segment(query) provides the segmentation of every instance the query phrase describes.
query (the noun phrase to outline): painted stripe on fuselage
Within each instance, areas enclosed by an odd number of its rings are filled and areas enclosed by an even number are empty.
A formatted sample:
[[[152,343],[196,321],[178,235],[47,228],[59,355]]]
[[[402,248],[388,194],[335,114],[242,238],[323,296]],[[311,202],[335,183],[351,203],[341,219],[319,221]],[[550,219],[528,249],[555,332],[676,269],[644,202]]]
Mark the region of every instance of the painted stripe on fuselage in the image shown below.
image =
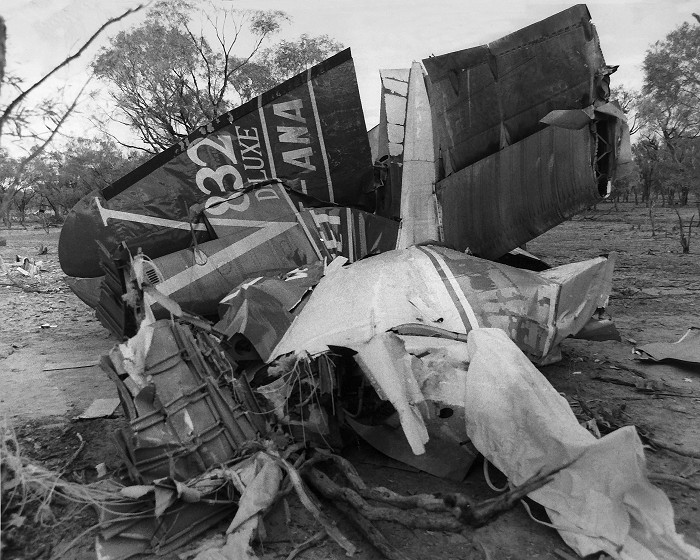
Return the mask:
[[[203,265],[195,264],[156,285],[156,289],[166,295],[170,295],[193,283],[268,241],[294,227],[299,225],[295,222],[269,222],[257,231],[217,252],[207,256],[207,261]]]

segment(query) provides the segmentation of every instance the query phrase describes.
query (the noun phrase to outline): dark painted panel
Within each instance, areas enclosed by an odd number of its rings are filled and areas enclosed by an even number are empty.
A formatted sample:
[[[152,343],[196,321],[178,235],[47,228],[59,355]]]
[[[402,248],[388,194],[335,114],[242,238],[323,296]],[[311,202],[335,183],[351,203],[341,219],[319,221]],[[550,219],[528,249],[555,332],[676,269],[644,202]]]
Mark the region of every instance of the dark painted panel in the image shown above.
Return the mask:
[[[64,272],[70,276],[91,277],[101,275],[95,241],[99,239],[109,250],[124,240],[134,251],[141,247],[152,259],[185,248],[193,241],[189,228],[178,229],[139,220],[139,215],[187,222],[189,206],[240,189],[246,182],[275,177],[293,180],[298,189],[324,201],[372,209],[373,196],[372,162],[352,59],[348,49],[253,100],[221,116],[100,192],[96,191],[82,199],[70,213],[63,228],[59,244],[59,258]],[[113,215],[114,211],[131,213],[133,218]],[[209,238],[203,230],[198,235],[200,243]]]
[[[448,247],[462,251],[469,249],[474,254],[484,258],[495,259],[550,229],[583,208],[600,201],[591,161],[592,137],[588,127],[581,130],[571,130],[555,127],[547,128],[440,181],[437,186],[438,201],[441,211],[445,242]]]

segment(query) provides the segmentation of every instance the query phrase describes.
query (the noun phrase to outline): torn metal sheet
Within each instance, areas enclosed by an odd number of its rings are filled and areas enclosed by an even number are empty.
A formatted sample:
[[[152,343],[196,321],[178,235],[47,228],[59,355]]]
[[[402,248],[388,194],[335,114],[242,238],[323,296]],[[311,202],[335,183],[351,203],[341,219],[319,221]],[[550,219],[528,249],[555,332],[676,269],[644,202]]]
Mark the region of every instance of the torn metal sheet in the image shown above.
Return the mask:
[[[323,273],[323,264],[319,262],[292,271],[281,278],[260,277],[244,282],[222,300],[219,305],[219,315],[221,319],[215,326],[216,331],[229,340],[236,335],[242,335],[250,342],[263,362],[268,362],[272,352],[305,304],[305,298],[320,279]]]
[[[439,180],[436,188],[445,244],[452,248],[493,260],[550,229],[586,207],[600,202],[609,192],[609,184],[617,175],[619,167],[631,161],[628,130],[623,112],[609,100],[609,75],[616,69],[605,64],[596,32],[586,5],[578,5],[489,44],[423,60],[429,75],[429,90],[440,159]]]
[[[270,421],[297,440],[311,441],[322,447],[342,447],[337,421],[332,415],[335,410],[335,390],[339,383],[335,365],[330,356],[325,355],[314,359],[303,357],[287,356],[273,362],[258,371],[253,382],[255,395],[265,410],[269,412]]]
[[[412,370],[417,367],[416,358],[407,353],[401,340],[392,333],[380,333],[373,337],[366,343],[358,347],[355,359],[376,390],[381,399],[390,401],[396,410],[405,435],[414,454],[419,455],[425,453],[425,444],[430,440],[423,418],[427,411],[422,411],[424,399]]]
[[[399,218],[401,206],[402,188],[402,166],[404,155],[404,143],[410,69],[393,69],[391,70],[380,70],[381,89],[380,122],[373,134],[376,138],[373,156],[373,161],[379,160],[386,163],[388,172],[385,183],[378,189],[376,211],[379,215],[391,218]]]
[[[193,204],[206,201],[215,202],[250,183],[277,177],[295,181],[299,191],[328,202],[373,210],[373,173],[370,152],[350,49],[340,53],[198,129],[186,139],[161,153],[105,189],[89,194],[74,207],[63,226],[58,250],[62,268],[69,277],[93,277],[101,275],[96,241],[100,241],[111,251],[119,242],[125,242],[135,252],[140,246],[149,257],[154,258],[189,247],[193,233],[201,243],[209,239],[206,227],[201,222],[190,225],[189,209]]]
[[[586,6],[580,4],[488,44],[422,60],[430,78],[430,94],[446,176],[465,168],[484,158],[524,139],[543,128],[539,121],[554,109],[573,110],[586,108],[598,100],[607,101],[609,74],[613,70],[605,65],[596,31]]]
[[[294,268],[341,254],[352,261],[380,252],[434,241],[487,258],[496,258],[545,231],[604,195],[624,152],[629,156],[623,112],[608,100],[608,77],[613,69],[605,65],[586,6],[576,6],[491,44],[425,60],[430,79],[426,80],[419,62],[409,70],[383,70],[381,123],[368,137],[362,131],[362,113],[349,50],[336,56],[221,117],[104,190],[81,201],[71,213],[62,232],[59,253],[64,270],[72,276],[99,276],[97,243],[103,242],[109,254],[119,242],[132,250],[139,247],[149,260],[148,280],[187,311],[211,316],[229,289],[254,276],[278,276]],[[129,290],[126,282],[107,265],[98,304],[101,321],[116,333],[132,335],[136,327],[123,310],[122,295]],[[97,301],[85,282],[72,282],[87,301]],[[284,178],[285,186],[269,184]],[[371,155],[379,159],[372,169]]]
[[[101,276],[93,278],[80,278],[65,276],[64,280],[72,292],[77,295],[80,300],[91,308],[96,308],[99,302],[100,295],[100,291],[102,280]]]
[[[464,424],[463,386],[468,364],[466,357],[466,343],[427,336],[398,336],[393,333],[383,333],[375,336],[358,350],[355,359],[381,399],[388,400],[394,408],[403,436],[398,435],[398,425],[391,417],[379,424],[368,425],[361,423],[359,418],[350,417],[345,419],[356,433],[371,445],[388,456],[434,475],[460,481],[466,474],[477,456],[469,446]]]
[[[113,415],[120,402],[120,398],[101,398],[93,401],[85,412],[75,418],[78,419],[91,419],[109,417]]]
[[[307,351],[312,354],[326,352],[329,345],[357,349],[377,334],[407,323],[420,323],[463,334],[475,327],[501,327],[531,359],[539,362],[556,359],[558,344],[564,338],[579,331],[605,301],[610,291],[614,260],[602,257],[537,273],[522,270],[480,259],[442,247],[422,246],[388,252],[353,264],[325,276],[318,284],[306,305],[275,350],[273,356]]]
[[[109,525],[110,529],[102,531],[96,538],[96,560],[124,560],[133,556],[149,553],[154,553],[159,556],[171,554],[206,531],[220,523],[235,510],[235,503],[191,503],[184,507],[179,503],[174,504],[172,508],[156,518],[152,510],[142,504],[134,505],[126,503],[127,508],[120,508],[111,515],[103,509],[102,523]],[[140,519],[114,524],[115,519],[129,514],[138,515]],[[217,500],[224,502],[220,495]]]
[[[122,560],[136,554],[154,553],[159,556],[169,554],[228,517],[233,518],[228,531],[228,541],[221,553],[233,554],[230,558],[256,558],[247,554],[250,540],[258,526],[260,513],[267,508],[278,494],[282,473],[274,458],[266,453],[259,452],[222,467],[209,469],[206,473],[183,482],[167,477],[154,480],[152,484],[122,487],[120,493],[126,500],[114,508],[102,510],[101,521],[104,526],[96,541],[97,559],[102,560]]]
[[[700,364],[700,327],[691,327],[679,340],[673,343],[651,343],[634,348],[635,357],[640,360],[646,360],[658,362],[667,360],[693,364]]]
[[[468,334],[469,369],[464,385],[464,401],[467,432],[475,447],[516,485],[521,485],[529,476],[574,461],[555,476],[552,482],[528,495],[532,499],[545,507],[552,524],[567,544],[582,557],[601,552],[620,560],[639,560],[700,558],[700,550],[685,542],[675,529],[672,505],[665,493],[650,483],[647,477],[643,447],[634,427],[627,426],[598,439],[579,424],[568,404],[500,329],[475,329]]]
[[[540,272],[551,268],[551,266],[543,260],[519,247],[518,247],[498,258],[496,261],[506,265],[536,272]]]
[[[574,338],[593,341],[607,341],[611,340],[618,341],[622,340],[621,336],[614,323],[611,319],[605,317],[601,318],[594,316],[588,321],[580,331],[573,336]]]
[[[434,433],[428,428],[430,438],[424,446],[424,453],[420,455],[415,455],[407,441],[402,430],[384,425],[364,425],[347,416],[345,420],[357,435],[374,448],[388,457],[437,477],[460,482],[464,479],[476,458],[476,454],[466,450],[464,446],[445,438],[440,438],[439,432]],[[460,419],[463,423],[463,415]]]

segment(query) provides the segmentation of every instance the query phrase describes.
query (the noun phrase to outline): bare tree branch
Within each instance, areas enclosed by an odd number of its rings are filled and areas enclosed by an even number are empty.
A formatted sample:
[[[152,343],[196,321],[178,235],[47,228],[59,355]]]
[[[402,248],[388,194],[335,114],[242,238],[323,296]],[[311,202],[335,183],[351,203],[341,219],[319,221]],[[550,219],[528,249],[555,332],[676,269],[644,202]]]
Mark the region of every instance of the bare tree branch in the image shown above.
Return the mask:
[[[66,58],[45,75],[20,94],[13,100],[9,103],[0,116],[0,139],[2,134],[2,130],[5,123],[9,118],[13,111],[28,95],[39,87],[54,74],[82,55],[89,46],[110,26],[122,20],[126,17],[142,9],[143,4],[139,4],[136,8],[130,9],[119,16],[107,20],[78,50],[75,54],[71,55]]]
[[[18,182],[27,166],[30,162],[43,153],[48,146],[59,131],[62,126],[76,107],[79,100],[90,81],[89,79],[81,88],[71,104],[63,113],[48,137],[27,157],[22,160],[15,174],[15,181]]]

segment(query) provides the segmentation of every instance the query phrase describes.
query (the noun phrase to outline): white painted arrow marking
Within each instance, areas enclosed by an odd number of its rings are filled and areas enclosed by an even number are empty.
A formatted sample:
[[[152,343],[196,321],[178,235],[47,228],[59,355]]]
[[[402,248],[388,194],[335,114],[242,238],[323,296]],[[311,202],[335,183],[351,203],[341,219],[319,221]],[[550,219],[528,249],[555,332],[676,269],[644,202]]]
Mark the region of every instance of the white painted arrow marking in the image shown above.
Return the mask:
[[[200,231],[206,231],[206,226],[203,224],[192,224],[186,222],[127,212],[108,209],[101,206],[99,198],[95,196],[95,201],[104,225],[107,226],[109,219],[113,219],[161,226],[175,229],[190,230],[190,228]]]
[[[104,225],[107,226],[109,219],[113,219],[138,223],[144,223],[166,227],[174,229],[190,230],[190,224],[193,230],[202,231],[206,231],[206,224],[198,223],[192,223],[162,218],[140,214],[109,209],[101,206],[99,198],[95,196],[95,203],[97,207]],[[219,218],[207,217],[208,220],[211,225],[217,225],[235,227],[248,227],[263,228],[269,222],[257,220],[249,220],[230,218]]]

